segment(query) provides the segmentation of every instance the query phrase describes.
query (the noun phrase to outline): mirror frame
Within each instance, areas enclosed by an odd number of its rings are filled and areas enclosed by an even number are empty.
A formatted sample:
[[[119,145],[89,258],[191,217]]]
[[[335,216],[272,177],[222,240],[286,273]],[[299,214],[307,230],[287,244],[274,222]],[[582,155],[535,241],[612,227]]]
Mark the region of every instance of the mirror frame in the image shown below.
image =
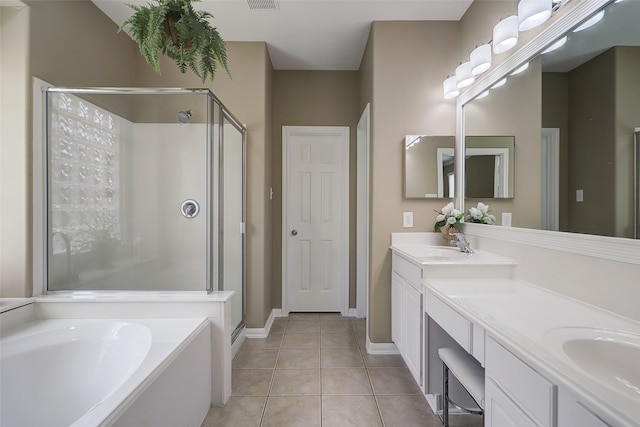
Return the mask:
[[[543,49],[593,14],[614,1],[612,0],[587,0],[574,5],[569,2],[565,11],[533,38],[496,67],[485,74],[456,99],[456,109],[455,168],[456,174],[455,203],[462,211],[466,211],[465,202],[465,156],[457,153],[466,153],[464,111],[466,105],[522,64],[536,57]],[[640,240],[623,238],[580,234],[576,233],[498,226],[488,227],[481,224],[463,223],[463,231],[472,235],[491,238],[583,255],[640,265]]]

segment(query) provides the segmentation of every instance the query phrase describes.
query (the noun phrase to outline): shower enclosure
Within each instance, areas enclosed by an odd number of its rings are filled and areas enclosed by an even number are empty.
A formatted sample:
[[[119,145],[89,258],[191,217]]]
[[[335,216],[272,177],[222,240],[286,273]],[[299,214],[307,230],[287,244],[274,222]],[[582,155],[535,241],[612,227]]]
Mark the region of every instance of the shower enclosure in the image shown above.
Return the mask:
[[[46,142],[42,154],[45,206],[42,220],[46,241],[43,248],[45,292],[122,291],[181,291],[206,293],[218,290],[235,290],[231,312],[234,325],[243,326],[245,275],[245,159],[246,129],[208,89],[61,88],[49,87],[44,92]]]

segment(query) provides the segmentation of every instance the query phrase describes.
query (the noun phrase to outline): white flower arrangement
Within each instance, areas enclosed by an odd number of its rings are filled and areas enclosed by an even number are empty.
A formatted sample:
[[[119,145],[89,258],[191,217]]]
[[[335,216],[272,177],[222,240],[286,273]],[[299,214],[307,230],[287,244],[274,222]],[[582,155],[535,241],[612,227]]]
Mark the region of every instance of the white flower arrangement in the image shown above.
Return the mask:
[[[455,208],[452,202],[444,206],[441,211],[434,211],[438,213],[434,227],[434,231],[439,231],[441,227],[445,226],[447,224],[454,227],[456,230],[460,230],[460,222],[464,215],[461,211]]]
[[[496,219],[494,215],[490,214],[489,206],[481,202],[479,202],[476,207],[470,207],[469,212],[465,217],[465,221],[470,222],[490,225],[494,223]]]

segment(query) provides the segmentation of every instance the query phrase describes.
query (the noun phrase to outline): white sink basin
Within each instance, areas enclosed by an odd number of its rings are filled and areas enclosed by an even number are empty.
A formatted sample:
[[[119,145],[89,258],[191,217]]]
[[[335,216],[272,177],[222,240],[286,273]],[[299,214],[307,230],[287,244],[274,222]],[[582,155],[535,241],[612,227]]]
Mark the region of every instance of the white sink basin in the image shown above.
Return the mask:
[[[450,261],[465,258],[469,255],[463,252],[462,252],[456,247],[438,246],[416,245],[405,245],[400,249],[421,261]]]
[[[599,382],[622,393],[640,398],[640,335],[631,333],[595,328],[568,327],[556,329],[549,332],[547,336],[551,344],[551,350],[558,356],[576,367],[585,374],[595,379]]]

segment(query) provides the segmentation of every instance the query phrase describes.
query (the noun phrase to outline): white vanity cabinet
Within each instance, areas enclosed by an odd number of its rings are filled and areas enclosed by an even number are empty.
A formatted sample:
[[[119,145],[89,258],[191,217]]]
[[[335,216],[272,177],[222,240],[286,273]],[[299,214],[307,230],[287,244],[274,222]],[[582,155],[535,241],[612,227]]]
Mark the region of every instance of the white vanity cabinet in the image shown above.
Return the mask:
[[[586,404],[582,403],[579,398],[565,387],[559,386],[558,395],[558,426],[562,427],[566,426],[595,427],[608,427],[611,425],[606,422]]]
[[[486,389],[485,400],[487,408],[486,415],[486,422],[488,426],[503,426],[507,425],[528,426],[541,426],[550,427],[555,425],[557,387],[496,341],[492,337],[488,337],[486,343],[486,358],[485,362],[486,374]]]
[[[392,260],[392,339],[395,343],[407,366],[419,387],[423,389],[423,330],[422,287],[421,282],[422,270],[394,253]]]

